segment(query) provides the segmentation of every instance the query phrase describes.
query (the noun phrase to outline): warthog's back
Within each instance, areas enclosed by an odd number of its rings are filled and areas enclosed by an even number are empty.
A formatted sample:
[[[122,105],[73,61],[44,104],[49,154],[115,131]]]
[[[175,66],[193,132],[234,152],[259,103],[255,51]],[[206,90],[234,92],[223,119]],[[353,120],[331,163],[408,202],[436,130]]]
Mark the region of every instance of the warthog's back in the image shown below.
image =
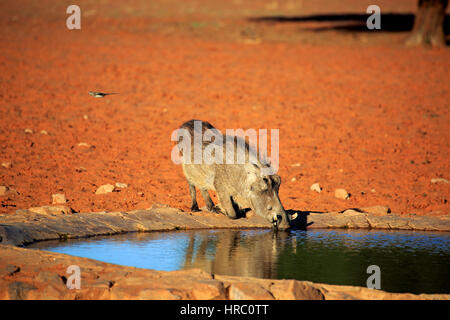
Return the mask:
[[[195,121],[201,121],[199,120],[191,120],[184,123],[180,128],[188,131],[190,136],[191,145],[190,152],[190,163],[185,163],[184,159],[185,155],[183,154],[182,168],[185,176],[190,183],[204,189],[214,190],[213,181],[214,183],[214,169],[213,164],[203,164],[205,163],[195,164],[194,161],[194,135],[198,135],[202,140],[202,150],[201,148],[202,155],[204,149],[206,145],[203,141],[203,134],[208,130],[216,129],[209,123],[202,120],[202,126],[200,131],[194,125]],[[183,153],[183,150],[180,151]]]
[[[188,130],[191,142],[190,155],[190,163],[186,163],[184,156],[183,158],[182,167],[185,175],[189,182],[199,187],[211,190],[215,190],[214,185],[214,181],[217,170],[225,170],[222,166],[227,166],[226,170],[230,173],[234,173],[233,176],[224,176],[222,179],[228,180],[230,187],[236,184],[239,180],[246,177],[240,175],[246,173],[242,164],[248,164],[251,156],[253,156],[253,162],[261,165],[258,158],[246,141],[239,137],[228,137],[222,134],[218,131],[215,134],[222,137],[222,142],[212,141],[204,141],[203,136],[207,130],[217,130],[216,128],[206,121],[195,120],[190,120],[182,125],[180,129]],[[221,149],[223,153],[222,164],[215,163],[207,164],[204,159],[197,165],[194,158],[195,143],[194,138],[195,134],[200,139],[201,147],[201,155],[203,158],[205,148],[212,143],[222,143]],[[203,125],[195,127],[195,121],[197,121]],[[233,153],[227,153],[227,150],[233,150]],[[243,154],[242,159],[239,159],[239,154]]]

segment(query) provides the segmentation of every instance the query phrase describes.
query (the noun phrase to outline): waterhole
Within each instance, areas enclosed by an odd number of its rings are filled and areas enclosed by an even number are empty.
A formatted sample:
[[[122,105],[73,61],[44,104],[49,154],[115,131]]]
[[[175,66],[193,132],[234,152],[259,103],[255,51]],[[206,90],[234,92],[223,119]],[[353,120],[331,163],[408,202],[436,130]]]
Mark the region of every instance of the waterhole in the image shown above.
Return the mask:
[[[282,232],[275,233],[270,230],[205,230],[203,231],[188,231],[137,233],[130,233],[121,235],[62,241],[46,241],[33,244],[29,247],[99,260],[115,264],[166,271],[199,268],[214,274],[257,277],[261,278],[306,280],[321,283],[347,285],[366,286],[367,280],[372,274],[367,272],[368,266],[375,265],[380,268],[380,285],[382,290],[393,292],[428,293],[450,293],[450,236],[445,233],[405,231],[341,230],[317,230]]]

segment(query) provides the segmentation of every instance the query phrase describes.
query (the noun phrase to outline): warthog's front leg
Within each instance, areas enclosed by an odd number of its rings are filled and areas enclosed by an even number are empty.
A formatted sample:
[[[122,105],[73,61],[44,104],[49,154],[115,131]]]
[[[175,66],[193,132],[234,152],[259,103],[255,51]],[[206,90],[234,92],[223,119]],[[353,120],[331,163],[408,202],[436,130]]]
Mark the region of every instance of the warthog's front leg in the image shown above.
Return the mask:
[[[196,190],[195,185],[192,184],[188,182],[189,184],[189,188],[191,200],[191,211],[193,212],[200,211],[196,198]]]
[[[207,210],[213,212],[220,213],[215,207],[214,203],[211,198],[207,189],[200,189],[201,193],[206,205]]]

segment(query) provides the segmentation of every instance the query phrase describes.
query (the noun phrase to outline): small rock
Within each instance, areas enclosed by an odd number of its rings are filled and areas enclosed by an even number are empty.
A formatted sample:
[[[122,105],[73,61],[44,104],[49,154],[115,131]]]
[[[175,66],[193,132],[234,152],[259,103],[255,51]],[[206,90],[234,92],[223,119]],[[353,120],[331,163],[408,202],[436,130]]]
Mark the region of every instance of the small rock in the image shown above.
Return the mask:
[[[336,189],[335,192],[335,197],[343,200],[347,200],[350,196],[350,194],[344,189]]]
[[[311,185],[310,189],[311,191],[315,191],[319,193],[322,191],[322,188],[319,183],[313,183],[315,184]]]
[[[341,174],[344,170],[342,168],[338,170]]]
[[[432,180],[431,178],[431,183],[437,183],[441,182],[446,183],[450,183],[450,181],[446,179],[442,178],[433,178]]]
[[[10,188],[6,186],[0,186],[0,196],[13,195],[18,195],[18,192],[14,189]]]
[[[84,114],[86,115],[83,115],[83,119],[86,120],[88,120],[89,116],[88,118],[88,115]]]
[[[76,167],[76,172],[80,173],[83,172],[87,171],[87,169],[83,167],[78,167],[77,169]]]
[[[52,197],[52,203],[55,204],[63,204],[67,202],[67,200],[64,194],[53,194]]]
[[[352,209],[348,209],[342,212],[342,214],[346,216],[358,216],[363,215],[363,213],[359,211]]]
[[[32,134],[33,132],[33,130],[28,128],[23,131],[27,134]]]
[[[2,167],[7,168],[11,168],[12,167],[12,163],[10,162],[3,162],[1,165]]]
[[[129,186],[125,183],[122,183],[118,182],[114,185],[118,188],[126,188]]]
[[[46,130],[42,130],[41,129],[40,134],[44,135],[48,135],[48,132]]]
[[[9,188],[5,186],[0,186],[0,196],[2,196],[6,195],[8,190],[9,190]]]
[[[375,189],[371,189],[371,193],[375,193],[377,191]]]
[[[144,195],[144,193],[142,192],[137,192],[137,195],[141,197],[145,196]]]
[[[115,187],[116,186],[109,184],[108,184],[100,186],[96,191],[95,194],[106,194],[114,191]]]
[[[296,163],[291,165],[293,167],[299,167],[302,165],[300,163]]]
[[[295,182],[296,180],[296,178],[294,176],[291,180],[291,182]]]

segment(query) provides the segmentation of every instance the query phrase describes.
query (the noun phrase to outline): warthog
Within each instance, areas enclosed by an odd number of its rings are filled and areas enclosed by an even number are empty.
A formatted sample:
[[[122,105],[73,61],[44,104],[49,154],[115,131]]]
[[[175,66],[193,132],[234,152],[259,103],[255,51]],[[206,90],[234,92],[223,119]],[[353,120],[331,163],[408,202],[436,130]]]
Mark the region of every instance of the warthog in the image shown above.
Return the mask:
[[[243,138],[223,135],[208,122],[197,120],[190,120],[182,125],[178,131],[178,147],[183,157],[182,164],[183,171],[189,185],[189,189],[192,202],[191,210],[195,211],[199,210],[196,198],[196,188],[199,188],[204,199],[208,210],[227,215],[230,219],[236,219],[245,209],[250,208],[258,215],[268,220],[276,228],[284,229],[289,228],[289,218],[280,201],[278,193],[281,182],[280,177],[276,174],[267,173],[270,165],[261,161],[252,147]],[[219,163],[210,159],[195,160],[194,154],[204,154],[205,149],[209,150],[219,147],[214,150],[223,153],[223,162]],[[217,194],[221,209],[215,206],[207,190],[214,190]],[[240,152],[246,158],[239,158]],[[219,154],[213,154],[216,159]],[[235,151],[230,154],[229,149]],[[207,136],[211,137],[205,140]]]

